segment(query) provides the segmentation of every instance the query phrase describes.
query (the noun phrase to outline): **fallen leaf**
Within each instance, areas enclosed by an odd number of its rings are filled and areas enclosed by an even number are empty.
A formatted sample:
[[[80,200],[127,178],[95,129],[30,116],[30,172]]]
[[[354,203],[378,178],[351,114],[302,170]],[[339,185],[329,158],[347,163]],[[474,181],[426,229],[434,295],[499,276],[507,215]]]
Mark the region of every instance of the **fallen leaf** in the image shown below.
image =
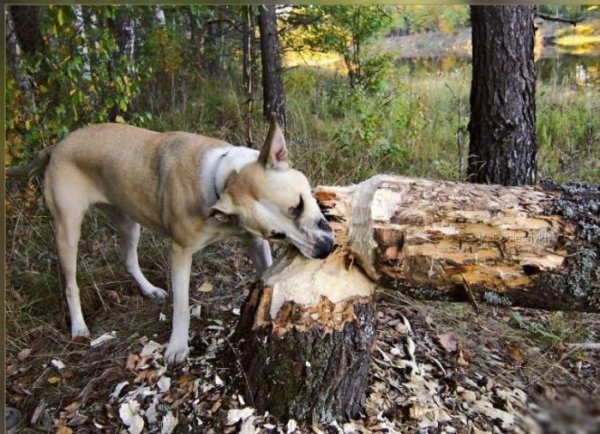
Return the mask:
[[[56,434],[72,434],[73,432],[73,430],[67,426],[61,425],[57,427]]]
[[[157,382],[157,386],[160,392],[163,393],[167,392],[170,388],[171,384],[171,378],[170,378],[166,376],[162,376]]]
[[[458,365],[462,367],[466,367],[469,366],[469,362],[466,357],[464,352],[461,350],[459,350],[457,356],[457,361]]]
[[[522,358],[522,354],[521,350],[517,347],[515,346],[511,346],[509,347],[508,348],[508,353],[512,360],[516,363],[520,362]]]
[[[158,376],[158,370],[146,369],[148,370],[141,371],[134,380],[134,383],[138,384],[144,382],[142,381],[147,381],[151,385],[155,383]]]
[[[249,416],[249,417],[243,420],[241,425],[240,427],[239,434],[254,434],[255,432],[254,419],[256,418],[253,416]]]
[[[19,361],[23,361],[28,358],[31,354],[33,349],[27,348],[22,350],[18,353],[17,357]]]
[[[124,424],[128,427],[128,431],[132,434],[140,434],[144,427],[144,421],[140,413],[141,411],[139,402],[133,400],[126,402],[122,403],[119,408],[119,415]]]
[[[169,410],[166,415],[163,417],[161,425],[161,434],[171,434],[174,430],[178,423],[178,420]]]
[[[451,353],[456,351],[457,349],[457,340],[454,334],[450,332],[451,333],[448,333],[437,335],[438,340],[440,344],[444,349],[446,352]]]
[[[60,360],[58,359],[52,359],[50,363],[50,366],[59,371],[65,368],[66,365]]]
[[[202,306],[200,305],[195,305],[191,307],[190,312],[190,316],[193,318],[201,319]]]
[[[238,421],[247,419],[249,417],[254,413],[254,408],[250,407],[246,407],[242,409],[232,409],[228,411],[226,420],[225,425],[230,426],[236,424]]]
[[[140,357],[151,355],[156,352],[157,352],[164,347],[160,344],[154,341],[151,340],[145,344],[140,353]]]
[[[63,408],[63,412],[66,412],[65,416],[68,418],[72,417],[79,408],[81,404],[79,401],[75,401]]]
[[[61,378],[59,377],[53,376],[55,377],[51,377],[47,380],[49,384],[56,384],[60,382],[61,380]]]
[[[210,292],[213,290],[213,286],[212,284],[208,282],[204,282],[198,289],[199,292]]]
[[[90,344],[91,347],[96,347],[101,345],[111,340],[116,338],[116,330],[115,332],[114,330],[109,333],[105,333],[99,337],[91,341]]]
[[[127,370],[133,371],[134,370],[136,365],[140,358],[137,354],[134,353],[130,353],[127,359],[126,366],[125,366]]]
[[[286,432],[287,434],[291,434],[295,431],[297,430],[298,426],[297,422],[293,419],[289,419],[287,424],[287,428]]]
[[[119,383],[118,383],[113,391],[110,396],[110,398],[115,400],[119,398],[121,392],[125,386],[129,385],[129,381],[124,381]]]

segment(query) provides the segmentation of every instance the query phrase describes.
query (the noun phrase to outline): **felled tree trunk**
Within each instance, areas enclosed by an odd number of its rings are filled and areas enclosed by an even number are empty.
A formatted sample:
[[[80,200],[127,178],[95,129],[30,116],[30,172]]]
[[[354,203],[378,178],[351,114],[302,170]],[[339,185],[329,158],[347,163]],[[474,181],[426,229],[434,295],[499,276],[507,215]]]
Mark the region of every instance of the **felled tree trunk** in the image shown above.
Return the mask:
[[[579,185],[534,187],[509,187],[440,181],[381,175],[352,187],[318,187],[315,196],[333,223],[339,248],[361,267],[369,277],[381,285],[398,289],[410,295],[425,299],[482,301],[495,304],[562,310],[600,311],[600,186]]]
[[[280,259],[253,289],[243,309],[236,333],[245,375],[246,401],[262,412],[267,411],[283,420],[291,418],[301,421],[326,423],[335,420],[342,421],[359,416],[363,407],[370,355],[374,337],[374,309],[371,298],[375,284],[356,267],[351,267],[341,249],[322,261],[310,260],[292,252]]]

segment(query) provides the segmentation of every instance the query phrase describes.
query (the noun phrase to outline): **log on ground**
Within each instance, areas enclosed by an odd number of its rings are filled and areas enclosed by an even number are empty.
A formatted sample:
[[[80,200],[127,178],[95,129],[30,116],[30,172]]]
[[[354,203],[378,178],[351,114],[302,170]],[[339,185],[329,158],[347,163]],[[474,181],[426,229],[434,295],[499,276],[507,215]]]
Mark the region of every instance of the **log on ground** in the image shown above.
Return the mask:
[[[328,423],[336,420],[341,422],[360,416],[364,401],[370,356],[375,334],[372,295],[374,284],[359,268],[346,265],[341,250],[321,261],[305,259],[295,252],[290,252],[278,261],[254,287],[244,306],[235,335],[240,352],[245,378],[246,400],[260,412],[268,411],[281,420],[292,418],[300,421]]]
[[[316,189],[316,197],[334,227],[337,243],[373,280],[384,286],[398,289],[409,295],[424,299],[481,301],[493,304],[521,306],[557,310],[600,311],[600,186],[579,185],[523,187],[509,187],[380,175],[355,186],[337,187],[321,186]]]

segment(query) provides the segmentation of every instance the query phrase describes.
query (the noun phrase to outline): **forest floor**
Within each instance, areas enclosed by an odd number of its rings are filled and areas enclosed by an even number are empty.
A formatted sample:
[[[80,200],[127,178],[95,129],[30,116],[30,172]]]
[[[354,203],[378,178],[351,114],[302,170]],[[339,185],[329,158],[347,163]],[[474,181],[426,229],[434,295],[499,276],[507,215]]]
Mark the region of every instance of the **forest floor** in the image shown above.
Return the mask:
[[[50,221],[35,190],[28,197],[13,194],[9,197],[7,243],[8,280],[7,403],[24,413],[24,432],[125,432],[130,423],[129,432],[265,432],[348,432],[495,433],[499,432],[582,433],[600,432],[600,315],[479,306],[477,311],[469,304],[415,301],[389,289],[377,292],[377,343],[373,351],[363,419],[342,424],[306,426],[297,421],[281,422],[266,414],[257,414],[243,395],[243,377],[230,336],[235,328],[241,306],[255,277],[253,268],[236,241],[209,247],[195,257],[191,288],[192,321],[190,361],[184,366],[168,370],[163,364],[162,354],[170,332],[171,304],[144,299],[119,265],[115,234],[96,213],[86,221],[80,249],[80,284],[92,340],[70,341],[52,243]],[[141,265],[152,282],[168,287],[164,242],[145,231],[140,247]]]

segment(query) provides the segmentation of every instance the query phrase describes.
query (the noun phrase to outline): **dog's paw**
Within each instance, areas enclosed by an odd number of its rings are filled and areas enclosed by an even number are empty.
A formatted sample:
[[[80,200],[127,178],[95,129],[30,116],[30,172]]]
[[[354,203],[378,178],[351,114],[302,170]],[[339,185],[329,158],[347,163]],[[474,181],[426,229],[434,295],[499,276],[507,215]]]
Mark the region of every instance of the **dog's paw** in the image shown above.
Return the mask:
[[[81,324],[77,324],[73,323],[71,327],[71,336],[72,338],[83,337],[88,337],[90,336],[90,332],[88,328],[85,323]]]
[[[160,288],[153,286],[151,287],[142,289],[142,292],[144,296],[152,299],[161,300],[165,300],[167,297],[168,293],[164,290]]]
[[[164,359],[168,365],[174,365],[182,363],[186,361],[188,356],[189,348],[187,343],[175,343],[169,342],[166,350],[164,354]]]

